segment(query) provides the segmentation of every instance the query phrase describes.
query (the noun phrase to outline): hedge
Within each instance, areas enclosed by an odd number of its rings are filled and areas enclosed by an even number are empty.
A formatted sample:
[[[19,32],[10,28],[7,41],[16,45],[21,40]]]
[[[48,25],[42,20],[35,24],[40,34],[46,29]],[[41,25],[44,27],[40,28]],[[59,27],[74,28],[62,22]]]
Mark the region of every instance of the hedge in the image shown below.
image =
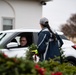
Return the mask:
[[[14,58],[8,58],[8,56],[3,53],[0,53],[0,75],[76,75],[76,67],[71,65],[69,64],[71,63],[65,63],[61,64],[60,62],[52,60],[46,61],[35,63],[31,60],[27,60],[24,58],[25,59],[21,58],[12,57]]]

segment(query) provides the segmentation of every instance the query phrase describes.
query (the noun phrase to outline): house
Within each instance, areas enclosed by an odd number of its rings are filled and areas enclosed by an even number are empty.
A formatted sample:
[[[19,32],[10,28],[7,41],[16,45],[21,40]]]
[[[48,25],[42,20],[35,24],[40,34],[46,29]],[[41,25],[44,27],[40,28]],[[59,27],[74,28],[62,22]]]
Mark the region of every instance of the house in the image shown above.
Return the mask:
[[[0,30],[7,30],[12,29],[27,28],[33,28],[35,29],[38,28],[36,29],[40,28],[39,23],[40,18],[42,17],[42,5],[46,5],[46,3],[47,1],[51,1],[52,0],[0,0]]]

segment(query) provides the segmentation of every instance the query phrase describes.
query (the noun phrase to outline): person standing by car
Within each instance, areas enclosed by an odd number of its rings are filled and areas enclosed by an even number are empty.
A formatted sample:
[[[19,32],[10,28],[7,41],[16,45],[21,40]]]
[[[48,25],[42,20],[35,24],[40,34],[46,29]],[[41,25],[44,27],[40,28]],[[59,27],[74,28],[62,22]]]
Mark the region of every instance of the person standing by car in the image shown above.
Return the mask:
[[[37,42],[39,56],[40,57],[40,61],[47,60],[55,58],[56,55],[56,57],[60,56],[60,51],[58,45],[57,39],[55,34],[54,33],[51,29],[49,25],[49,22],[47,18],[44,17],[40,19],[40,25],[42,30],[39,32],[38,37],[38,44]],[[63,42],[61,45],[62,47]]]
[[[17,47],[27,47],[28,46],[27,43],[27,38],[25,36],[21,36],[20,39],[20,45]]]

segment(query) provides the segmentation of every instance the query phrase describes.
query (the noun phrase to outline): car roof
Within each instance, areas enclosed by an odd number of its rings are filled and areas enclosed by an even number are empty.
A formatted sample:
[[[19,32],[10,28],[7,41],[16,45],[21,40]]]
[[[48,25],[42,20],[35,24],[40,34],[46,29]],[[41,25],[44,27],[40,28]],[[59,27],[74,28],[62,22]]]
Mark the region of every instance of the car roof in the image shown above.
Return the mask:
[[[41,30],[39,29],[11,29],[13,30],[8,30],[0,31],[0,33],[4,33],[11,32],[39,32]]]
[[[13,30],[8,30],[0,31],[0,33],[2,33],[13,32],[13,33],[16,32],[39,32],[41,30],[39,29],[11,29]],[[60,35],[63,35],[64,33],[60,31],[55,31],[54,29],[54,33],[56,33]]]

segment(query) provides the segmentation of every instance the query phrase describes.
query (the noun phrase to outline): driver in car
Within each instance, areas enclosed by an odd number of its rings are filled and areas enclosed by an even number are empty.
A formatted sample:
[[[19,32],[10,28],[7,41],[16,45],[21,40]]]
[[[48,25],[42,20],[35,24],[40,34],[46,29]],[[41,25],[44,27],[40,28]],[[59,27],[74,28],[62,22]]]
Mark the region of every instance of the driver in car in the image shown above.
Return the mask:
[[[27,38],[25,36],[21,36],[20,39],[20,45],[17,47],[27,47],[28,46],[27,43]]]

